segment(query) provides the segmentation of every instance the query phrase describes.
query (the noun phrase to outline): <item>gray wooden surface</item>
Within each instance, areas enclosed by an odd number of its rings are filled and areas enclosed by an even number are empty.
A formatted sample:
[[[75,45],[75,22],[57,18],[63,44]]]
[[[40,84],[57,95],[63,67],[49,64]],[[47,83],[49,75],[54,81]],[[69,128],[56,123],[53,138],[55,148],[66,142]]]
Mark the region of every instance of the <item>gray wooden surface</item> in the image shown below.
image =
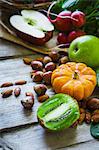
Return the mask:
[[[13,82],[18,80],[20,79],[24,79],[28,82],[27,83],[26,85],[21,86],[22,92],[21,96],[17,99],[12,95],[11,97],[4,100],[2,99],[0,94],[0,130],[1,128],[0,135],[0,150],[53,150],[57,149],[68,150],[99,150],[99,141],[93,139],[91,135],[90,134],[90,126],[84,124],[80,126],[79,125],[77,129],[71,129],[71,128],[61,132],[56,133],[54,132],[50,132],[46,131],[38,124],[36,116],[36,110],[39,104],[36,100],[35,104],[33,109],[32,112],[24,112],[21,105],[20,106],[20,101],[24,96],[25,91],[33,91],[33,84],[29,75],[30,70],[32,69],[28,66],[23,64],[22,59],[22,57],[32,55],[32,57],[39,57],[42,55],[34,53],[22,47],[0,39],[0,84],[5,83],[3,82],[9,81]],[[5,89],[5,88],[1,89],[0,88],[0,93]],[[49,90],[51,95],[53,93]],[[13,86],[14,89],[17,86]],[[11,88],[13,87],[8,87]]]

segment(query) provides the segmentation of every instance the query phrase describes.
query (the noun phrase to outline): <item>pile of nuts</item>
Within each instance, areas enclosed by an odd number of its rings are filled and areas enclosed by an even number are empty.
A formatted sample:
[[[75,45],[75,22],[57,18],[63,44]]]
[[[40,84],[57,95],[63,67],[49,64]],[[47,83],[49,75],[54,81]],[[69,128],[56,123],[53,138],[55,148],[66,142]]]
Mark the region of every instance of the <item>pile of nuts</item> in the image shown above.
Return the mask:
[[[23,58],[24,63],[27,65],[31,65],[32,69],[32,71],[30,74],[33,81],[34,82],[38,83],[34,88],[35,93],[37,94],[38,100],[39,102],[43,102],[47,100],[49,97],[46,93],[47,89],[48,88],[46,87],[51,85],[51,77],[53,70],[55,70],[59,65],[67,63],[69,61],[68,57],[67,52],[61,51],[59,52],[55,51],[51,51],[49,55],[44,57],[45,58],[38,58],[35,60],[30,59],[32,58]],[[87,100],[83,100],[79,102],[78,102],[80,110],[80,116],[79,120],[76,121],[72,126],[72,127],[76,127],[78,124],[82,124],[84,121],[88,124],[92,123],[90,122],[95,122],[95,123],[99,122],[99,99],[97,98],[90,98]],[[27,92],[25,93],[26,97],[24,100],[21,100],[21,103],[25,109],[30,109],[33,107],[34,101],[34,97],[33,93],[29,92]],[[10,82],[5,83],[1,85],[1,88],[5,87],[9,87],[9,86],[26,84],[26,82],[25,80],[21,80],[14,83],[14,84]],[[8,90],[3,92],[2,93],[2,97],[5,98],[9,97],[13,92],[13,90]],[[18,88],[14,89],[14,93],[15,97],[18,97],[20,95],[21,91],[20,87],[16,87]]]
[[[35,60],[31,62],[31,66],[33,70],[31,73],[31,77],[35,83],[36,82],[40,83],[42,82],[47,85],[51,85],[51,79],[52,71],[56,69],[56,68],[59,64],[63,64],[64,62],[64,64],[69,61],[68,57],[66,52],[61,53],[63,54],[58,54],[60,53],[56,51],[52,51],[49,55],[50,56],[45,56],[44,58],[40,58]],[[25,60],[25,65],[26,63],[28,64]]]
[[[21,103],[25,109],[32,109],[34,102],[34,97],[32,93],[31,92],[27,92],[25,93],[26,97],[25,96],[24,100],[21,100]],[[3,98],[7,98],[11,96],[13,93],[15,97],[18,97],[21,93],[21,88],[20,87],[16,87],[13,91],[13,89],[9,89],[2,92],[1,91],[2,97]],[[14,82],[16,83],[9,82],[3,83],[0,87],[2,88],[9,87],[15,85],[23,85],[27,83],[28,82],[24,80],[20,80],[18,81]]]
[[[99,99],[97,98],[90,98],[87,100],[83,100],[78,103],[79,104],[80,112],[80,116],[79,120],[78,120],[74,123],[72,127],[74,127],[78,125],[79,123],[81,125],[85,120],[85,123],[90,124],[91,122],[98,123],[99,123]]]
[[[44,102],[47,98],[48,100],[48,95],[44,93],[48,90],[47,89],[46,85],[51,85],[51,79],[52,71],[59,65],[67,63],[69,61],[67,53],[62,51],[58,52],[56,51],[52,51],[49,55],[44,57],[45,58],[39,58],[33,61],[31,61],[31,66],[33,70],[31,73],[31,77],[33,81],[39,83],[39,84],[34,87],[34,91],[35,91],[38,97],[38,101],[40,102]],[[88,125],[89,124],[92,122],[99,122],[99,99],[97,98],[92,98],[87,100],[83,100],[79,102],[78,102],[80,110],[80,116],[79,120],[78,120],[71,126],[73,127],[78,126],[76,125],[81,124],[85,121]],[[25,61],[25,64],[27,64],[29,63]]]
[[[19,96],[21,92],[21,89],[22,88],[18,87],[13,90],[12,89],[6,90],[1,93],[2,94],[2,98],[6,98],[10,96],[14,93],[14,96],[17,97]],[[28,82],[24,80],[20,80],[18,81],[14,82],[16,83],[9,82],[3,83],[0,87],[1,88],[9,87],[15,85],[22,85],[27,83]]]

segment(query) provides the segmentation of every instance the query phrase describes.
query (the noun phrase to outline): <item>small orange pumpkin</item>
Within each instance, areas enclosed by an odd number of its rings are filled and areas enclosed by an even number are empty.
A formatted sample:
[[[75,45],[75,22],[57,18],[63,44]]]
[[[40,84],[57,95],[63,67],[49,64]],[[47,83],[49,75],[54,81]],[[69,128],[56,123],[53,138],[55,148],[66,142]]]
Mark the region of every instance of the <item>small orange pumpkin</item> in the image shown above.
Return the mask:
[[[88,67],[83,63],[68,62],[68,63],[61,65],[56,69],[53,71],[51,79],[53,89],[54,89],[56,93],[63,93],[68,94],[74,97],[75,99],[80,100],[81,100],[90,96],[92,93],[96,85],[96,74],[94,70],[93,70],[89,67]]]

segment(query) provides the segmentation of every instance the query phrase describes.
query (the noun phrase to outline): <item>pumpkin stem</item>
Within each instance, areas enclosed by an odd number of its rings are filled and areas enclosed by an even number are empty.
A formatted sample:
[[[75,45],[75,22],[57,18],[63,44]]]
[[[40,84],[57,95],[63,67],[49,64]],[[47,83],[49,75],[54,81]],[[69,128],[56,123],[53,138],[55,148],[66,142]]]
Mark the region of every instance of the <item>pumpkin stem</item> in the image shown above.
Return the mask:
[[[77,72],[74,72],[73,77],[73,79],[78,79],[79,77]]]

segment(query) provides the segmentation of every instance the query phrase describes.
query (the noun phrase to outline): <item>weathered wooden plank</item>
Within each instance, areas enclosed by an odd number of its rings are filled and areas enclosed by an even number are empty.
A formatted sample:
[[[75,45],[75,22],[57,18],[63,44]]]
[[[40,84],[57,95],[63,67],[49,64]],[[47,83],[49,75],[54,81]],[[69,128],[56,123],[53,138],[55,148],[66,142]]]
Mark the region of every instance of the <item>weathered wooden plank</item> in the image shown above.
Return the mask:
[[[80,144],[76,144],[69,147],[63,148],[59,148],[59,150],[61,149],[62,150],[99,150],[99,141],[97,140],[91,140],[91,141],[79,143]]]
[[[44,129],[38,125],[29,127],[30,128],[26,128],[4,133],[2,133],[2,136],[4,140],[9,142],[15,146],[19,148],[16,150],[31,150],[31,147],[34,150],[39,150],[37,149],[44,150],[52,150],[64,148],[66,147],[66,150],[72,150],[72,147],[68,147],[74,145],[75,150],[80,150],[80,149],[82,145],[80,144],[89,141],[91,143],[93,139],[91,135],[90,134],[90,128],[91,127],[84,124],[80,126],[79,125],[77,129],[72,129],[70,128],[60,132],[49,132]],[[92,148],[96,147],[95,146],[95,142],[96,143],[98,147],[99,146],[97,142],[94,141],[94,147],[92,144],[91,147]],[[77,148],[77,145],[75,145],[79,143],[79,148]],[[87,145],[86,143],[86,147],[87,149]],[[84,145],[83,148],[85,148]],[[83,150],[82,148],[81,150]]]
[[[10,81],[14,83],[15,81],[23,79],[24,80],[28,81],[28,82],[32,81],[30,77],[30,73],[32,70],[32,69],[29,65],[25,65],[23,62],[22,58],[19,58],[15,59],[11,59],[0,61],[0,85],[5,82],[8,81]],[[34,60],[36,58],[40,56],[38,55],[32,55]]]
[[[30,66],[24,64],[22,59],[10,59],[8,60],[0,61],[0,85],[3,83],[10,81],[10,82],[15,83],[15,81],[24,80],[28,81],[27,82],[27,84],[18,86],[21,87],[21,95],[17,98],[13,95],[5,99],[2,98],[1,92],[8,89],[15,89],[17,86],[16,87],[15,85],[8,88],[0,88],[0,130],[4,130],[4,129],[13,127],[21,125],[28,124],[35,122],[37,122],[36,114],[36,110],[37,110],[39,104],[37,100],[37,98],[34,91],[33,90],[33,85],[34,87],[35,83],[33,83],[31,78],[30,77],[30,71],[32,70]],[[24,98],[25,94],[25,92],[33,92],[35,96],[35,104],[32,111],[24,111],[23,107],[21,105],[20,100],[22,100]],[[36,54],[35,57],[37,57]],[[50,90],[49,91],[50,93]]]
[[[52,50],[50,49],[56,46],[56,38],[54,38],[52,39],[43,46],[34,45],[25,41],[21,39],[15,35],[11,34],[12,29],[10,29],[10,33],[6,31],[3,27],[5,27],[7,26],[1,21],[0,23],[1,24],[3,25],[4,26],[2,27],[1,25],[0,26],[0,31],[1,35],[0,33],[0,38],[4,39],[13,43],[15,43],[22,46],[27,48],[33,51],[38,52],[43,54],[47,54]]]
[[[1,138],[0,139],[0,150],[15,150],[17,148],[13,147],[13,145],[6,141]]]
[[[4,99],[3,98],[2,99],[0,94],[0,130],[0,131],[5,130],[12,127],[20,126],[33,123],[36,122],[37,122],[37,109],[40,104],[37,100],[36,94],[35,93],[33,89],[34,83],[28,83],[28,84],[21,86],[20,86],[22,90],[21,93],[21,95],[17,98],[16,99],[14,95],[13,95],[9,97]],[[35,103],[32,110],[24,110],[22,105],[20,101],[25,98],[25,92],[32,92],[34,94],[35,98]],[[15,89],[16,86],[11,87],[7,88],[8,89]],[[51,95],[51,91],[49,90],[48,89],[48,94]],[[0,93],[1,92],[6,89],[4,88],[5,89],[0,89]]]
[[[44,45],[40,46],[36,45],[34,45],[21,39],[14,34],[16,33],[12,33],[12,29],[9,28],[8,28],[9,24],[8,26],[5,22],[4,24],[5,20],[4,22],[0,21],[0,24],[2,24],[2,26],[0,25],[1,28],[0,29],[1,35],[0,33],[0,38],[3,39],[4,39],[13,43],[15,43],[24,47],[33,51],[44,54],[48,54],[50,52],[54,49],[55,51],[55,49],[59,51],[67,51],[67,48],[59,48],[59,46],[57,44],[57,35],[56,31],[53,35],[53,38]],[[8,31],[8,32],[6,31],[10,29],[10,31]],[[8,29],[7,30],[6,30],[4,29]]]

